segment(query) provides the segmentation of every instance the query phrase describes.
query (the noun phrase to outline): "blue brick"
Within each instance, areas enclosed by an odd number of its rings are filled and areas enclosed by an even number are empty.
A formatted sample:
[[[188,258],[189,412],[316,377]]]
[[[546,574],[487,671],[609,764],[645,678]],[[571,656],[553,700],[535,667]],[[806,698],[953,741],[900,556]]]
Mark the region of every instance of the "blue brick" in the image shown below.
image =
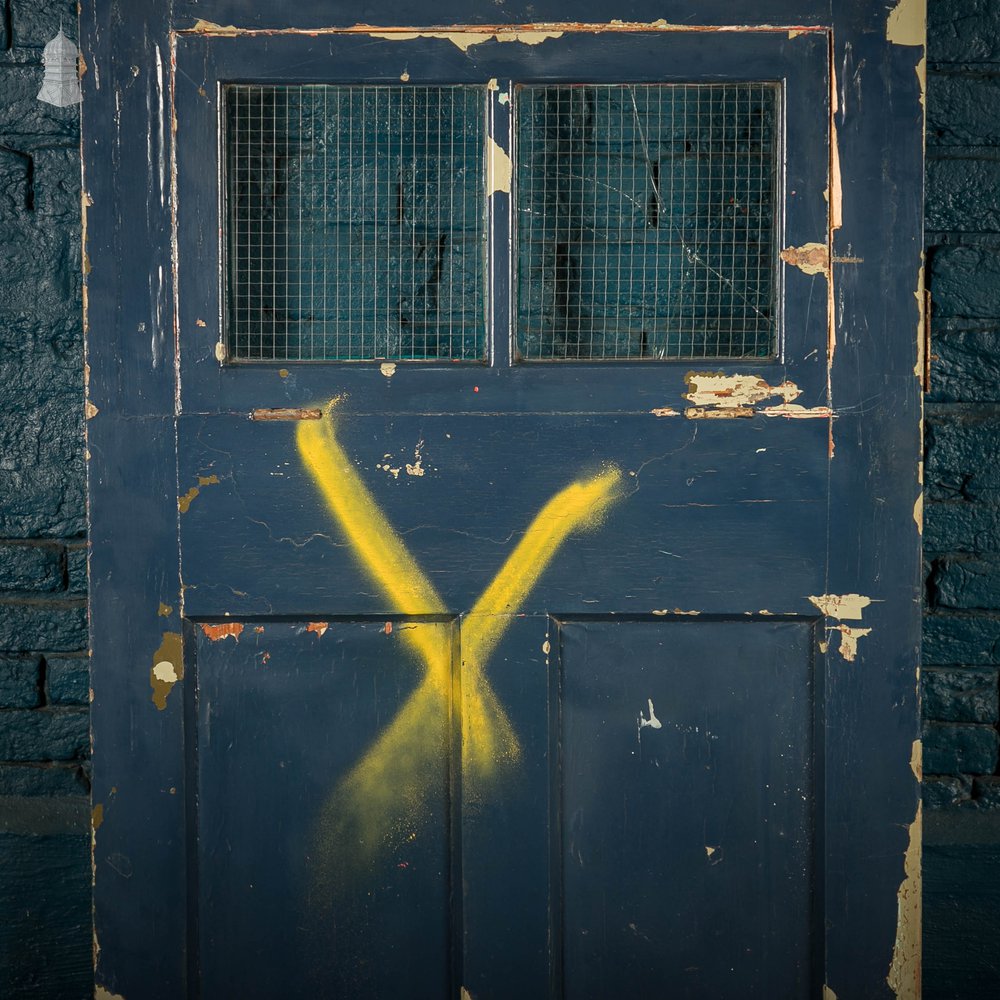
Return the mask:
[[[997,668],[959,669],[941,669],[924,667],[921,674],[923,715],[928,720],[950,722],[970,722],[995,724],[998,720],[998,672]]]
[[[1000,609],[1000,561],[996,560],[957,557],[943,559],[938,562],[933,577],[933,583],[936,590],[936,602],[939,607],[961,609]]]
[[[931,391],[927,399],[934,402],[991,402],[997,399],[1000,382],[1000,322],[995,329],[935,333],[932,340]]]
[[[964,414],[960,419],[944,419],[935,415],[929,418],[926,429],[927,457],[925,476],[929,500],[976,500],[994,504],[1000,501],[1000,463],[996,462],[996,443],[1000,435],[1000,415],[988,412]]]
[[[929,146],[982,145],[1000,145],[1000,117],[995,112],[1000,103],[1000,75],[984,72],[939,72],[929,75],[927,89],[927,140]]]
[[[86,609],[82,604],[54,603],[9,602],[0,602],[0,649],[14,652],[34,650],[64,652],[71,652],[86,649],[88,645],[87,616]]]
[[[994,150],[976,155],[969,154],[944,158],[931,156],[927,162],[926,178],[925,223],[928,229],[942,231],[961,231],[973,233],[994,233],[1000,231],[1000,160]]]
[[[969,246],[943,246],[936,249],[931,256],[930,279],[934,318],[964,318],[991,319],[1000,317],[1000,254],[994,249]]]
[[[23,0],[13,0],[11,7],[11,20],[13,44],[17,49],[32,48],[40,49],[62,29],[65,35],[75,42],[78,11],[76,0],[46,0],[42,3]]]
[[[43,68],[39,65],[0,65],[0,92],[3,96],[0,106],[0,131],[4,144],[19,149],[60,142],[71,142],[79,136],[79,106],[61,108],[36,100],[43,78]]]
[[[0,709],[21,708],[34,708],[41,704],[42,696],[40,673],[40,658],[35,656],[23,657],[0,657]]]
[[[956,774],[960,773],[976,775],[990,774],[996,769],[998,757],[998,733],[994,727],[985,725],[940,723],[930,722],[923,725],[923,767],[927,774]]]
[[[966,776],[928,776],[924,778],[922,786],[922,798],[926,808],[935,809],[947,808],[969,803],[973,784],[972,779]]]
[[[80,763],[66,762],[41,762],[37,763],[0,763],[0,798],[40,796],[85,796],[89,794],[90,784],[86,767]]]
[[[52,704],[63,705],[89,705],[89,659],[85,657],[46,657],[46,675],[48,699]]]
[[[925,553],[1000,553],[1000,509],[992,506],[961,501],[943,503],[928,503],[925,507],[923,542]]]
[[[978,808],[986,810],[1000,810],[1000,777],[993,775],[975,778],[973,782],[973,794]]]
[[[928,58],[931,62],[973,63],[1000,63],[1000,7],[995,0],[929,0],[927,11],[928,15],[927,30]]]
[[[14,762],[37,761],[66,761],[81,760],[89,754],[89,718],[86,710],[62,708],[58,709],[13,710],[0,711],[0,760]]]
[[[71,594],[86,595],[88,591],[87,549],[85,543],[81,543],[67,547],[67,569],[68,589]]]
[[[0,543],[0,590],[15,591],[54,592],[63,588],[63,551],[61,546],[50,544],[9,543]]]
[[[75,146],[63,148],[48,148],[33,150],[34,170],[33,188],[35,217],[43,224],[65,226],[75,230],[79,228],[81,208],[79,148]]]
[[[923,661],[925,665],[1000,665],[1000,617],[988,614],[952,613],[945,612],[925,615],[923,622]]]

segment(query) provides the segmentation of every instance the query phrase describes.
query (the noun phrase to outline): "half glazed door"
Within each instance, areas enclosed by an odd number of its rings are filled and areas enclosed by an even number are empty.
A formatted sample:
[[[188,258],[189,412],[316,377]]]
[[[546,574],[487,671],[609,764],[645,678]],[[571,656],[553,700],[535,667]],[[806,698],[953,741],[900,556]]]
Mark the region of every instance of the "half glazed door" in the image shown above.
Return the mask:
[[[919,382],[913,377],[920,113],[912,48],[870,33],[862,3],[836,15],[771,2],[758,24],[673,24],[635,18],[566,24],[566,12],[496,27],[466,11],[437,29],[438,12],[384,14],[385,27],[347,25],[315,3],[267,11],[233,2],[188,15],[128,14],[120,43],[101,36],[102,3],[89,32],[102,75],[157,37],[132,79],[147,76],[146,191],[123,183],[130,143],[109,121],[93,124],[87,174],[121,185],[90,280],[91,307],[109,316],[111,236],[126,242],[123,213],[143,219],[167,266],[120,257],[118,340],[91,334],[95,609],[95,764],[98,981],[122,996],[285,997],[784,997],[916,995],[913,820]],[[134,893],[137,872],[163,890],[155,912]],[[129,378],[152,343],[152,395]],[[126,648],[144,661],[142,681],[122,681]],[[141,588],[129,583],[128,557],[148,567]],[[839,90],[833,66],[846,57],[851,84]],[[127,121],[145,113],[121,91]]]

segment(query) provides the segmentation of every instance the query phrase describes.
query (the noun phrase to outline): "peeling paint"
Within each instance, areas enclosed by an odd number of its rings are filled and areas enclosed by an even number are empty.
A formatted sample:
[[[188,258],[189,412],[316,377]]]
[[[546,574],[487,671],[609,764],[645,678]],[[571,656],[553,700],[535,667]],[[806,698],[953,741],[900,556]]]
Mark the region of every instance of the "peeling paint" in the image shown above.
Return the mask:
[[[417,477],[423,477],[426,471],[422,464],[423,460],[421,452],[425,442],[421,439],[417,444],[414,450],[414,462],[405,464],[407,475]]]
[[[95,992],[94,996],[95,1000],[125,1000],[125,996],[113,993],[101,985],[97,984],[95,987]]]
[[[491,196],[499,192],[510,194],[512,173],[512,163],[507,153],[497,144],[493,138],[489,136],[487,149],[488,163],[487,175],[488,181],[487,197]]]
[[[767,399],[778,396],[787,404],[801,395],[801,390],[793,383],[788,380],[774,387],[758,376],[746,375],[728,375],[722,372],[699,372],[691,371],[684,377],[689,391],[683,396],[694,405],[685,410],[685,416],[690,419],[750,417],[756,412],[753,406]]]
[[[925,391],[929,391],[929,379],[927,351],[927,301],[924,260],[924,254],[921,252],[921,263],[918,269],[916,288],[914,295],[917,301],[918,315],[916,334],[917,354],[914,370],[914,374],[920,381]]]
[[[648,727],[655,729],[662,729],[662,722],[656,717],[653,702],[651,698],[647,699],[649,717],[647,719],[641,711],[637,721],[639,730]]]
[[[680,416],[681,414],[675,409],[664,406],[666,407],[653,408],[650,412],[657,417]]]
[[[204,634],[212,641],[220,641],[231,636],[237,642],[244,629],[244,625],[239,622],[227,622],[218,624],[202,623],[200,626]]]
[[[391,362],[380,364],[380,373],[387,378],[391,378],[396,372],[396,364]]]
[[[85,403],[85,416],[87,420],[94,418],[100,412],[98,407],[95,405],[88,399]]]
[[[926,0],[900,0],[889,14],[886,23],[886,37],[889,42],[903,46],[924,46],[926,38]]]
[[[178,632],[163,632],[161,644],[153,654],[149,677],[152,690],[152,700],[158,710],[163,711],[166,707],[167,699],[175,684],[184,678],[182,635]]]
[[[215,356],[217,361],[224,363],[227,356],[226,346],[224,342],[220,341],[215,344]]]
[[[916,780],[920,783],[923,779],[922,762],[922,740],[918,739],[913,741],[911,748],[910,768]]]
[[[320,420],[323,412],[317,408],[260,408],[252,411],[249,418],[256,422],[305,420]]]
[[[837,996],[833,989],[824,983],[823,990],[822,1000],[837,1000]]]
[[[103,822],[104,818],[104,806],[100,803],[93,805],[91,821],[92,829],[95,833],[99,829]]]
[[[316,621],[307,623],[306,630],[307,633],[315,633],[318,637],[322,637],[329,628],[329,622]]]
[[[528,45],[537,45],[551,38],[559,38],[564,34],[564,30],[549,30],[510,28],[502,28],[492,31],[446,30],[422,30],[408,31],[404,30],[366,31],[370,37],[391,41],[406,41],[421,38],[434,38],[450,41],[465,53],[473,46],[492,40],[502,43],[518,42]]]
[[[212,35],[234,36],[239,35],[240,31],[235,25],[222,25],[202,19],[198,19],[195,24],[190,30],[193,33]]]
[[[923,531],[923,521],[924,499],[923,491],[921,491],[918,496],[914,504],[913,511],[913,518],[917,528],[918,532],[922,537]]]
[[[926,108],[926,82],[927,58],[925,54],[917,63],[915,67],[915,72],[918,80],[919,92],[919,100],[922,107]]]
[[[160,602],[158,610],[158,615],[161,617],[167,617],[171,614],[173,610],[173,606]]]
[[[819,596],[811,596],[807,598],[826,616],[843,620],[860,620],[864,609],[872,603],[871,598],[861,595],[852,593],[843,595],[827,594]]]
[[[206,476],[198,475],[198,485],[192,487],[183,495],[178,498],[178,509],[181,514],[187,513],[192,503],[196,497],[200,495],[201,488],[211,485],[217,485],[220,481],[217,475],[213,474]]]
[[[808,419],[829,418],[835,415],[829,406],[818,406],[807,408],[799,404],[784,403],[763,408],[760,412],[769,417],[783,417],[789,419]]]
[[[858,640],[870,634],[872,630],[871,628],[857,628],[841,624],[835,626],[831,626],[830,631],[840,632],[839,652],[844,659],[849,662],[854,662],[857,656]]]
[[[798,268],[808,275],[823,274],[828,276],[830,265],[829,247],[825,244],[816,242],[808,242],[799,247],[789,247],[782,250],[780,256],[785,263]]]
[[[673,609],[654,609],[651,613],[656,616],[678,615],[681,616],[696,616],[701,614],[700,610],[684,610],[680,608],[675,608]]]
[[[922,803],[918,802],[915,818],[909,827],[909,840],[904,856],[904,877],[897,894],[897,928],[891,963],[886,980],[898,1000],[919,1000],[921,993],[921,948],[922,926],[921,895],[922,815]]]

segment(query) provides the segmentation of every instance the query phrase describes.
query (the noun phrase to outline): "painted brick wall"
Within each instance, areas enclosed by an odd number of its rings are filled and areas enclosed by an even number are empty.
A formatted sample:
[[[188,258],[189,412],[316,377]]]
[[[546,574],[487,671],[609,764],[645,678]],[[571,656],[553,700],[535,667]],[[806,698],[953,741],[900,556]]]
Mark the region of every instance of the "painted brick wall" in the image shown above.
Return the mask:
[[[932,389],[927,408],[927,493],[925,543],[927,580],[923,675],[925,800],[931,806],[959,805],[979,809],[1000,806],[998,767],[998,668],[1000,661],[1000,185],[1000,4],[995,0],[931,0],[929,7],[927,178],[926,218],[929,283],[933,298],[933,348]]]
[[[82,430],[82,336],[80,316],[79,109],[55,109],[34,99],[42,80],[41,49],[63,24],[69,36],[76,36],[76,8],[70,0],[8,0],[0,5],[0,874],[0,997],[85,997],[92,993],[90,965],[87,755],[89,751],[84,486]]]

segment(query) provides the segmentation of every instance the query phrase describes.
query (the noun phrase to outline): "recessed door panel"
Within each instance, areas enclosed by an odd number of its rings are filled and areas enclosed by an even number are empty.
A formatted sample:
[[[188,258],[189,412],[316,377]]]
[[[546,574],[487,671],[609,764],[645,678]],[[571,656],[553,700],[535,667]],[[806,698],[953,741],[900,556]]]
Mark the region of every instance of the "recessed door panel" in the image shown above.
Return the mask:
[[[198,905],[197,921],[202,993],[205,997],[347,996],[438,998],[448,995],[452,953],[450,797],[452,625],[438,622],[226,620],[189,626],[197,659]],[[438,674],[415,651],[428,650]]]
[[[650,995],[692,998],[810,997],[814,868],[812,844],[815,806],[813,628],[809,620],[743,620],[569,621],[560,625],[559,719],[562,975],[567,999]]]

